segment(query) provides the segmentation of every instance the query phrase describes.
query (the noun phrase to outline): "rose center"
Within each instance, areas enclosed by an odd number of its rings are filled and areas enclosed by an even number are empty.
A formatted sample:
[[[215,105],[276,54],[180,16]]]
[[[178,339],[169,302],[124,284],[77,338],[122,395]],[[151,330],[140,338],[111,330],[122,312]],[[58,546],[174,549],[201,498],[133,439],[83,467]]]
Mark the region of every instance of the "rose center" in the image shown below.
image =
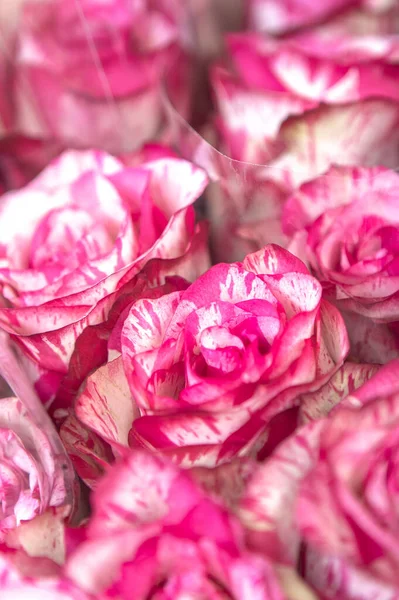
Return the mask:
[[[344,271],[360,263],[367,263],[370,269],[377,271],[381,268],[386,267],[399,253],[399,229],[394,226],[381,224],[377,219],[369,217],[364,219],[360,228],[355,232],[350,232],[341,248],[340,267]]]
[[[85,263],[90,260],[94,260],[111,250],[114,242],[113,237],[102,223],[96,223],[95,216],[76,207],[57,209],[48,213],[44,219],[40,222],[33,235],[30,252],[30,267],[36,269],[55,267],[62,268],[66,267],[71,270]]]
[[[240,338],[230,332],[230,331],[223,327],[214,326],[206,329],[202,332],[200,340],[201,353],[208,367],[212,370],[216,370],[228,374],[240,368],[242,364],[244,345]]]

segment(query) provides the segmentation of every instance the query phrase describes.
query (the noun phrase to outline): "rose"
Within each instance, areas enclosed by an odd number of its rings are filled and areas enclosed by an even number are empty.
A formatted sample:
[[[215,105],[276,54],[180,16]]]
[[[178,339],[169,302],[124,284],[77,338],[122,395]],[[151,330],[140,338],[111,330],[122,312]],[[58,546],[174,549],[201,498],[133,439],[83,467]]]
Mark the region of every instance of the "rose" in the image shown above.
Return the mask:
[[[216,152],[203,153],[191,151],[187,154],[203,165],[218,182],[208,192],[208,211],[213,227],[214,251],[219,260],[241,260],[245,254],[271,242],[285,245],[287,241],[281,230],[281,210],[287,195],[304,182],[324,172],[331,164],[364,165],[383,165],[394,168],[398,165],[399,68],[396,62],[398,47],[396,38],[378,35],[364,37],[344,34],[332,29],[327,33],[321,29],[278,40],[251,34],[236,34],[228,37],[229,64],[214,67],[211,78],[217,107],[214,141],[219,149],[234,160],[230,161]],[[235,160],[255,163],[251,165],[243,165]]]
[[[69,579],[82,589],[98,598],[115,597],[133,600],[193,597],[275,599],[284,597],[272,568],[265,558],[246,552],[240,526],[233,516],[196,486],[189,476],[161,458],[139,451],[132,451],[105,476],[93,496],[93,514],[87,528],[87,536],[65,563],[65,573]]]
[[[298,565],[301,539],[296,520],[295,509],[299,486],[305,474],[315,463],[321,436],[325,426],[326,418],[333,409],[341,404],[349,394],[353,394],[378,372],[380,368],[374,365],[357,364],[346,362],[327,383],[315,392],[301,396],[299,415],[297,422],[298,427],[290,437],[277,446],[265,460],[254,469],[244,491],[241,495],[238,513],[247,530],[247,542],[252,549],[266,553],[281,563]]]
[[[284,208],[283,221],[284,231],[293,238],[289,248],[309,262],[314,273],[326,287],[326,293],[343,311],[351,340],[351,350],[354,357],[371,362],[385,362],[397,356],[399,347],[398,326],[399,317],[397,264],[399,255],[397,240],[399,229],[399,216],[397,210],[397,200],[399,193],[399,176],[395,172],[380,168],[342,168],[334,167],[324,175],[303,185],[287,202]]]
[[[278,247],[269,246],[245,259],[242,264],[215,266],[183,292],[154,300],[149,305],[139,301],[132,306],[122,328],[121,349],[127,379],[142,416],[134,421],[129,443],[137,443],[169,453],[186,466],[197,464],[209,466],[255,450],[257,443],[273,417],[294,405],[301,392],[315,390],[328,380],[343,360],[347,351],[346,333],[339,313],[322,302],[318,285],[292,256]],[[161,328],[156,324],[162,314]],[[141,329],[145,323],[146,337]]]
[[[282,124],[289,117],[300,115],[321,105],[336,106],[375,98],[399,101],[396,59],[398,55],[398,44],[394,36],[360,36],[340,34],[321,28],[279,40],[254,34],[237,34],[228,36],[226,41],[229,54],[229,63],[215,66],[212,76],[218,111],[217,126],[222,138],[222,144],[233,158],[253,162],[267,162],[282,168],[288,160],[287,150],[280,157],[282,144],[287,145],[288,140],[279,131]],[[296,178],[306,178],[306,172],[292,173],[289,182],[280,176],[281,184],[291,186],[297,183]],[[273,115],[274,120],[264,118]]]
[[[392,32],[398,23],[395,18],[399,17],[395,0],[360,0],[353,2],[349,0],[332,0],[319,4],[306,0],[247,0],[247,10],[249,25],[252,29],[273,34],[282,34],[300,27],[312,26],[329,18],[335,23],[349,23],[358,22],[362,27],[378,23],[388,27]]]
[[[0,399],[0,494],[1,500],[0,523],[0,542],[5,540],[9,532],[23,523],[43,514],[48,508],[62,506],[66,499],[66,493],[62,470],[46,436],[30,417],[25,407],[16,397]]]
[[[306,579],[327,598],[370,598],[379,595],[395,598],[399,587],[396,558],[397,530],[397,515],[395,509],[399,413],[397,372],[399,363],[394,360],[346,398],[327,419],[310,422],[282,444],[271,458],[255,472],[242,505],[241,516],[248,527],[253,546],[267,552],[272,547],[283,561],[295,564],[299,556],[300,544],[304,545],[302,564]]]
[[[263,443],[273,417],[295,406],[300,395],[320,388],[341,365],[347,352],[347,337],[339,311],[321,299],[321,286],[309,274],[303,264],[282,248],[270,246],[245,258],[243,263],[216,265],[188,288],[135,300],[121,312],[107,345],[112,359],[89,376],[74,404],[75,415],[83,425],[117,450],[121,445],[142,445],[170,456],[185,467],[221,464],[237,456],[256,453],[259,443]],[[71,431],[75,452],[93,457],[92,434],[84,441],[75,422],[75,432]],[[99,454],[100,462],[108,462],[105,449]]]
[[[28,598],[55,600],[105,599],[117,594],[118,598],[162,598],[169,593],[175,598],[185,593],[190,595],[203,594],[218,598],[243,598],[247,594],[260,599],[276,599],[305,597],[313,600],[313,596],[293,570],[270,564],[267,558],[249,552],[245,545],[242,528],[236,518],[225,508],[218,484],[217,496],[213,496],[212,481],[217,482],[212,471],[205,478],[209,493],[200,488],[192,478],[164,459],[139,451],[130,451],[123,454],[122,460],[112,467],[92,496],[93,513],[86,526],[76,530],[66,529],[59,531],[67,551],[66,559],[59,566],[50,560],[54,544],[49,545],[39,558],[30,556],[20,549],[15,550],[4,545],[0,547],[0,577],[2,594],[13,599],[26,592]],[[36,540],[42,535],[47,536],[47,522],[36,528]],[[228,476],[233,472],[231,466],[221,468],[219,476]],[[223,481],[224,490],[231,487],[229,481]]]
[[[338,413],[328,429],[322,432],[319,456],[316,464],[302,482],[298,499],[297,513],[299,526],[308,546],[304,567],[307,578],[316,589],[322,589],[326,597],[336,597],[337,589],[341,598],[354,598],[360,589],[364,598],[375,597],[375,593],[381,593],[393,597],[398,593],[399,585],[397,574],[397,515],[395,507],[399,420],[398,386],[397,381],[398,361],[394,362],[347,399],[348,408]],[[326,527],[326,514],[329,520]]]
[[[0,235],[2,242],[0,249],[0,283],[2,290],[3,307],[0,311],[0,323],[13,337],[28,360],[42,400],[52,397],[66,371],[76,338],[86,326],[105,320],[119,290],[135,276],[150,259],[177,259],[174,272],[179,273],[178,263],[192,265],[191,276],[201,273],[207,265],[203,226],[195,226],[193,202],[202,192],[207,182],[205,174],[185,161],[169,158],[152,161],[134,169],[125,169],[120,162],[105,154],[96,152],[68,152],[54,162],[35,180],[22,190],[4,195],[0,202]]]
[[[88,327],[77,340],[70,364],[68,373],[61,385],[60,390],[51,408],[56,418],[63,420],[60,429],[60,436],[77,473],[90,489],[94,489],[108,466],[120,455],[120,445],[128,446],[128,436],[133,420],[139,416],[139,410],[131,394],[124,374],[121,356],[104,363],[116,350],[110,347],[115,343],[115,338],[120,336],[120,329],[129,309],[139,298],[157,298],[164,294],[186,289],[189,285],[183,280],[163,274],[166,282],[163,286],[156,288],[149,288],[144,269],[133,285],[129,285],[120,296],[110,312],[107,322],[99,325]],[[233,507],[241,493],[252,467],[252,459],[243,458],[214,468],[199,467],[191,469],[191,473],[204,489],[220,496],[226,505]]]
[[[19,27],[15,63],[14,103],[15,107],[14,130],[24,136],[61,142],[64,147],[97,148],[118,154],[138,148],[143,142],[159,136],[164,127],[161,94],[162,80],[174,64],[170,85],[181,110],[187,115],[189,88],[186,47],[189,41],[188,16],[184,3],[158,0],[150,5],[143,0],[133,4],[127,0],[82,0],[78,3],[63,0],[59,2],[27,2],[24,6]]]
[[[164,99],[169,96],[181,115],[196,122],[205,116],[201,113],[209,108],[208,96],[204,91],[206,62],[220,51],[222,36],[213,0],[103,0],[56,1],[38,0],[18,0],[1,4],[0,25],[7,61],[0,62],[0,79],[5,93],[0,94],[0,138],[2,133],[1,123],[4,118],[4,138],[0,152],[0,169],[4,169],[8,186],[13,188],[28,182],[56,155],[68,148],[94,148],[111,152],[119,157],[140,147],[143,142],[156,139],[168,141],[172,133],[164,107]]]

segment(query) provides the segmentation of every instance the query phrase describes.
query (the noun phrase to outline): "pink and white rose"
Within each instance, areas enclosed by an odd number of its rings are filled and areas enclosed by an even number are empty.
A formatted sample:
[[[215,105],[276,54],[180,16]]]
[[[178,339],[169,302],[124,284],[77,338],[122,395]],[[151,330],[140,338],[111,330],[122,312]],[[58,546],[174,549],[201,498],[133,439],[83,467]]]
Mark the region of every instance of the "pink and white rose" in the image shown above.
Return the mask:
[[[208,210],[213,228],[214,251],[218,260],[241,260],[244,255],[271,242],[285,246],[287,240],[281,229],[281,211],[287,196],[300,185],[322,173],[333,164],[396,167],[399,163],[398,147],[399,129],[399,47],[397,37],[378,35],[360,37],[331,31],[327,34],[320,29],[280,39],[276,39],[253,34],[230,35],[227,40],[229,63],[215,66],[211,75],[217,110],[214,143],[230,160],[216,152],[205,154],[193,151],[186,154],[207,168],[212,177],[217,181],[208,193]]]
[[[45,400],[54,396],[61,379],[67,371],[76,340],[85,327],[105,320],[119,289],[136,276],[150,259],[176,259],[189,267],[190,275],[194,278],[209,266],[203,225],[196,225],[193,204],[206,187],[207,179],[203,171],[183,160],[168,158],[152,161],[135,168],[126,168],[119,161],[104,153],[69,151],[56,160],[33,182],[19,191],[6,194],[0,199],[0,281],[2,304],[0,311],[0,326],[11,334],[27,361],[40,396]]]
[[[247,541],[251,548],[260,552],[265,552],[281,563],[294,565],[298,563],[301,540],[297,526],[295,509],[298,487],[307,470],[313,465],[318,451],[321,435],[326,423],[326,417],[345,400],[346,396],[352,395],[377,373],[380,368],[374,365],[358,364],[346,362],[325,385],[315,392],[301,396],[298,426],[291,436],[274,448],[272,453],[268,454],[263,462],[255,467],[240,500],[239,515],[247,530]]]
[[[351,354],[358,359],[372,362],[383,363],[399,355],[399,247],[398,243],[399,227],[398,201],[399,195],[399,176],[396,172],[381,168],[354,168],[332,167],[327,173],[303,185],[285,204],[283,216],[283,228],[291,240],[289,248],[304,259],[325,288],[325,292],[343,312],[351,340]]]
[[[60,507],[65,503],[67,495],[62,468],[61,457],[55,456],[52,448],[45,434],[34,422],[20,400],[14,397],[0,399],[0,542],[6,540],[9,533],[26,522],[31,521],[51,508]]]
[[[165,134],[165,125],[161,94],[163,79],[173,65],[170,86],[181,111],[187,116],[190,91],[190,80],[187,68],[190,34],[189,14],[185,3],[179,0],[154,2],[121,0],[39,1],[25,1],[20,19],[14,63],[14,132],[30,138],[49,141],[56,140],[64,147],[95,148],[118,154],[138,148],[142,143]]]
[[[399,412],[398,361],[393,361],[342,400],[329,417],[310,422],[281,444],[265,464],[259,466],[248,486],[246,494],[242,501],[240,515],[248,529],[248,541],[251,547],[267,553],[272,552],[275,558],[288,564],[298,564],[301,554],[302,568],[306,580],[325,598],[396,598],[399,587],[397,572],[397,516],[395,507]]]
[[[193,598],[258,598],[262,600],[281,600],[285,597],[272,566],[265,558],[247,551],[244,544],[243,531],[238,522],[224,507],[207,496],[188,475],[163,459],[140,451],[132,451],[104,477],[93,497],[93,514],[87,529],[87,537],[66,561],[65,572],[69,579],[86,592],[100,599],[114,597],[129,600]]]
[[[87,149],[96,148],[119,156],[136,150],[145,142],[157,139],[168,143],[172,133],[164,107],[164,99],[168,96],[184,118],[200,122],[209,108],[205,71],[209,59],[218,55],[223,44],[222,29],[232,27],[225,19],[226,9],[212,0],[55,0],[4,0],[0,9],[0,31],[2,38],[2,51],[0,55],[0,141],[3,136],[0,152],[0,169],[5,176],[8,189],[13,189],[26,183],[40,172],[52,158],[69,148]],[[230,5],[229,16],[234,15]]]
[[[135,301],[122,312],[109,339],[108,346],[112,359],[89,376],[74,405],[75,416],[86,428],[119,452],[119,445],[139,445],[170,456],[184,467],[218,465],[239,456],[255,453],[268,434],[268,426],[273,417],[297,405],[300,395],[320,388],[342,364],[348,350],[347,334],[340,313],[322,298],[322,288],[300,261],[281,248],[270,246],[239,263],[216,265],[189,287]],[[93,456],[92,441],[84,443],[76,430],[74,448],[82,454]],[[99,456],[101,464],[108,461],[105,449]]]

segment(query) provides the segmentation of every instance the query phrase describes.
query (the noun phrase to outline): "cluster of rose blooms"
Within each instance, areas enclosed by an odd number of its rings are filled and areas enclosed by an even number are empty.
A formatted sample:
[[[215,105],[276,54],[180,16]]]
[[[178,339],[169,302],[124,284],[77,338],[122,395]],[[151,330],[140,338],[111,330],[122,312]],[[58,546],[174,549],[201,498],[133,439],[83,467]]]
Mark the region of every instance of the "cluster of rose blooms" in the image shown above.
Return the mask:
[[[0,600],[399,600],[399,0],[32,0],[0,0],[0,375]]]

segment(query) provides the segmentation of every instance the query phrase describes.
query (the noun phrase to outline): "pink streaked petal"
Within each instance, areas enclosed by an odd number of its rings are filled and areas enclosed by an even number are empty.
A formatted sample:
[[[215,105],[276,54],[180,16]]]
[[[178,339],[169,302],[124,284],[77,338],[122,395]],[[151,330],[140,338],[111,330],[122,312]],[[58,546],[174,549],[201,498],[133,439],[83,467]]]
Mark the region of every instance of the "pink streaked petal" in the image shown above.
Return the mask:
[[[25,334],[18,338],[18,342],[29,351],[34,358],[42,365],[49,369],[63,372],[70,359],[76,339],[86,326],[103,321],[106,317],[109,309],[112,305],[115,298],[114,290],[121,286],[136,275],[145,263],[144,258],[111,275],[95,286],[78,294],[47,303],[48,312],[41,307],[37,307],[18,309],[0,309],[0,320],[4,329],[12,333]],[[165,246],[166,240],[161,241],[166,252],[162,252],[157,243],[144,257],[148,260],[153,258],[152,253],[168,259],[176,259],[175,265],[180,263],[184,273],[193,276],[200,273],[208,266],[208,255],[203,242],[206,235],[206,230],[200,228],[190,247],[185,240],[183,246],[181,238],[177,237],[177,244],[174,236],[177,232],[172,228],[162,235],[170,235],[170,241],[175,240],[171,249],[169,244]],[[60,329],[60,307],[64,307],[61,313],[64,318],[65,327]],[[75,309],[68,305],[75,302],[83,304]],[[191,260],[194,254],[200,259],[197,264]],[[25,335],[39,330],[39,335]],[[181,261],[177,260],[181,256]]]
[[[209,546],[205,549],[208,568],[212,574],[216,564],[221,566],[218,569],[219,580],[230,590],[234,597],[243,598],[247,595],[252,598],[259,600],[273,599],[274,600],[282,600],[284,596],[280,587],[280,583],[272,566],[264,559],[259,556],[244,556],[231,560],[231,557],[224,553],[220,547],[209,548]]]
[[[304,313],[309,313],[310,318],[320,304],[322,292],[321,284],[312,276],[308,272],[302,273],[290,273],[271,275],[265,275],[263,278],[274,295],[284,308],[287,318],[291,319]]]
[[[143,382],[151,375],[158,354],[157,351],[163,342],[168,325],[172,318],[181,299],[182,292],[175,292],[153,300],[148,299],[140,300],[132,306],[123,326],[121,335],[122,353],[126,375],[130,384],[134,387],[132,371],[133,363],[138,371],[138,375]]]
[[[335,370],[336,366],[340,366],[348,355],[350,347],[348,334],[343,317],[337,308],[328,302],[323,300],[320,307],[320,323],[321,327],[320,332],[319,349],[320,365],[319,363],[320,374],[324,375],[330,370],[331,374]]]
[[[214,466],[215,451],[223,441],[241,425],[247,421],[248,413],[244,410],[239,413],[215,415],[211,414],[181,413],[164,416],[154,416],[142,417],[134,422],[132,431],[130,435],[132,441],[136,436],[144,441],[144,445],[173,454],[176,449],[177,457],[180,449],[192,463],[184,463],[188,466]],[[207,456],[208,448],[211,456]],[[198,445],[198,452],[195,451]]]
[[[3,398],[0,403],[0,423],[2,434],[7,434],[9,447],[6,453],[11,451],[13,446],[15,454],[13,460],[17,465],[20,458],[21,462],[20,466],[30,476],[32,486],[36,480],[40,494],[40,499],[34,494],[34,500],[41,513],[49,505],[61,504],[65,498],[65,489],[60,490],[56,489],[56,482],[57,476],[55,460],[50,443],[45,433],[38,428],[31,418],[26,407],[16,398]],[[61,492],[59,497],[58,492]]]
[[[383,216],[388,206],[396,213],[394,199],[399,188],[399,176],[393,171],[381,167],[369,168],[332,166],[324,175],[304,184],[288,199],[284,209],[284,230],[290,234],[305,228],[313,223],[321,216],[331,209],[346,206],[351,210],[349,205],[361,201],[361,205],[370,209],[366,214]],[[376,201],[377,197],[379,201],[376,207]]]
[[[112,175],[121,170],[123,166],[120,161],[106,153],[101,151],[91,150],[87,151],[73,150],[64,151],[61,156],[52,161],[48,167],[36,178],[32,181],[32,186],[39,189],[42,188],[49,190],[68,185],[77,179],[83,174],[90,171],[94,171],[102,173],[105,175]]]
[[[392,275],[383,272],[376,274],[371,274],[363,273],[368,279],[360,283],[356,283],[343,286],[343,291],[342,295],[345,300],[347,295],[355,300],[360,300],[366,304],[378,301],[380,302],[382,312],[384,309],[384,300],[389,299],[399,292],[399,276]],[[396,320],[399,310],[399,301],[390,303],[391,307],[397,307],[392,312],[392,320]],[[341,294],[337,291],[337,298],[340,299]],[[387,310],[386,318],[389,319],[389,313]]]
[[[253,272],[259,275],[265,274],[272,275],[291,273],[299,273],[308,274],[308,270],[304,264],[297,258],[289,252],[274,244],[270,244],[257,252],[247,255],[243,262],[243,266],[249,271]]]
[[[382,164],[395,170],[398,164],[397,145],[397,136],[391,132],[396,131],[399,117],[399,109],[397,104],[389,101],[368,100],[362,102],[336,107],[324,107],[310,112],[303,117],[290,119],[282,126],[281,135],[287,149],[263,171],[263,177],[272,179],[290,192],[302,184],[327,170],[332,164],[361,165],[370,166]],[[333,144],[330,134],[334,130]]]
[[[190,206],[201,196],[208,184],[208,178],[204,170],[187,161],[182,160],[178,158],[162,158],[145,163],[143,167],[150,172],[149,190],[154,203],[162,212],[169,219],[177,212]]]
[[[280,34],[304,25],[313,24],[318,21],[321,21],[330,14],[346,6],[348,0],[329,0],[321,5],[315,4],[310,0],[284,0],[281,2],[278,0],[250,0],[249,7],[249,15],[251,28],[260,31],[269,32],[273,34]]]
[[[102,594],[118,578],[122,564],[130,560],[135,554],[142,543],[156,535],[158,531],[158,526],[149,526],[138,529],[134,532],[130,529],[107,536],[95,537],[80,545],[70,558],[65,568],[65,572],[69,580],[73,582],[78,588],[95,596]]]
[[[75,413],[79,420],[103,439],[112,445],[112,441],[122,445],[128,445],[128,434],[132,423],[138,415],[138,411],[133,402],[123,368],[122,358],[120,357],[101,367],[88,377],[84,387],[76,399],[75,404]]]
[[[361,364],[346,362],[333,376],[328,383],[315,392],[303,395],[300,399],[300,409],[301,421],[304,423],[322,418],[328,415],[331,410],[337,405],[347,396],[352,394],[379,370],[378,365],[366,364]]]
[[[6,541],[7,546],[11,548],[22,548],[30,557],[40,557],[47,558],[59,565],[63,565],[65,558],[64,527],[64,518],[68,516],[68,512],[65,508],[60,510],[49,509],[43,514],[36,517],[30,521],[22,523],[19,527],[7,534]]]
[[[152,85],[136,94],[117,99],[114,108],[106,101],[99,101],[93,97],[79,95],[73,90],[66,89],[58,74],[49,73],[42,68],[29,68],[21,68],[18,73],[19,89],[23,89],[23,80],[28,80],[35,93],[34,103],[20,92],[17,96],[18,120],[18,129],[30,137],[55,138],[67,146],[102,148],[110,153],[128,152],[138,148],[146,141],[157,136],[162,120],[162,109],[158,84]],[[68,118],[59,118],[66,113],[62,107],[68,104]],[[50,93],[46,96],[42,90],[46,90]],[[43,122],[44,115],[47,122]]]
[[[187,514],[196,507],[201,499],[201,491],[174,465],[160,456],[137,450],[132,450],[125,455],[120,462],[115,465],[99,485],[94,498],[94,513],[88,530],[90,537],[104,536],[112,532],[116,532],[148,525],[180,524]],[[169,504],[173,498],[173,506]]]
[[[212,469],[219,464],[220,445],[216,444],[214,445],[201,445],[174,447],[163,449],[161,454],[183,469],[190,469],[198,467],[208,468]],[[147,451],[154,452],[154,447],[138,433],[133,429],[131,433],[130,444],[132,448],[146,449]]]
[[[186,253],[182,256],[172,260],[154,259],[147,263],[140,275],[127,281],[119,290],[115,297],[115,303],[106,323],[87,327],[77,340],[69,367],[69,372],[62,383],[54,409],[70,406],[82,382],[91,371],[106,362],[109,348],[121,351],[121,331],[124,320],[115,322],[118,317],[125,317],[118,312],[125,306],[128,311],[130,306],[135,300],[143,295],[147,297],[157,297],[173,291],[185,289],[188,285],[185,280],[174,276],[179,273],[189,279],[195,279],[198,273],[207,268],[208,256],[205,240],[207,232],[206,228],[200,227],[194,236]],[[87,354],[87,347],[91,350],[93,354]]]
[[[348,398],[345,399],[345,405],[350,406],[362,406],[370,402],[380,396],[382,397],[392,395],[399,393],[399,384],[397,376],[397,370],[399,367],[399,360],[396,359],[377,369],[371,378],[367,378],[359,389],[349,390]]]
[[[374,97],[377,86],[379,97],[397,100],[399,96],[399,87],[397,83],[397,68],[394,62],[399,50],[399,46],[394,37],[372,36],[363,37],[353,36],[345,36],[342,32],[334,36],[332,29],[327,37],[321,28],[279,40],[247,33],[230,35],[228,42],[231,58],[242,80],[251,88],[265,92],[265,96],[277,93],[292,98],[291,102],[302,102],[301,114],[323,102],[330,104],[341,104]]]
[[[329,359],[326,368],[317,372],[317,367],[323,364],[321,360],[313,367],[316,356],[312,340],[306,340],[302,350],[292,362],[287,371],[274,381],[270,381],[265,385],[259,387],[250,401],[250,414],[246,422],[237,431],[232,433],[223,443],[217,461],[226,461],[238,455],[240,456],[255,452],[263,447],[269,435],[270,429],[274,424],[275,417],[297,405],[302,394],[309,391],[314,391],[325,384],[341,365],[344,357],[336,364]],[[277,422],[276,427],[286,436],[285,430]],[[289,373],[289,386],[287,387],[287,373]]]
[[[313,466],[316,460],[320,437],[323,429],[323,422],[317,422],[303,427],[280,445],[264,464],[257,466],[240,503],[239,514],[247,530],[248,540],[251,548],[270,556],[279,562],[295,565],[298,559],[300,546],[300,535],[295,520],[294,508],[300,483],[306,474]]]
[[[230,265],[224,264],[220,264],[216,265],[195,282],[187,291],[184,295],[184,304],[195,306],[197,309],[212,303],[216,299],[220,301],[234,303],[246,300],[262,298],[272,304],[276,303],[274,296],[269,290],[262,278],[249,271],[238,263]],[[184,307],[186,312],[189,308]]]
[[[358,101],[375,96],[375,87],[378,86],[379,97],[397,101],[399,97],[399,87],[396,80],[397,76],[397,69],[393,66],[374,63],[374,65],[366,64],[358,64],[356,59],[367,60],[380,59],[381,47],[381,40],[376,40],[374,55],[372,39],[368,39],[362,48],[359,44],[353,44],[354,60],[350,63],[350,44],[340,44],[336,40],[332,40],[327,59],[322,56],[315,57],[314,48],[311,56],[306,56],[299,42],[294,48],[281,48],[270,60],[271,70],[289,92],[295,92],[305,98],[327,103],[332,105]],[[383,60],[390,53],[391,45],[387,45],[383,50]],[[334,57],[337,63],[331,62]]]
[[[260,164],[269,162],[273,157],[274,144],[281,126],[285,119],[292,115],[302,114],[305,110],[314,107],[314,103],[299,98],[292,94],[282,91],[274,91],[266,93],[261,90],[253,90],[247,89],[227,72],[219,68],[214,69],[212,79],[221,120],[224,136],[233,150],[233,157],[237,159]],[[235,144],[233,142],[234,137],[241,134],[243,143],[234,153]]]
[[[109,446],[103,441],[96,434],[85,427],[73,416],[69,416],[62,425],[60,431],[60,436],[73,465],[76,471],[81,478],[90,489],[94,489],[99,479],[103,476],[105,468],[114,461],[114,456]]]
[[[227,506],[231,509],[235,510],[240,499],[244,492],[255,467],[253,460],[249,458],[235,459],[230,463],[218,466],[214,468],[198,467],[193,468],[190,473],[193,478],[207,493],[220,499]]]

